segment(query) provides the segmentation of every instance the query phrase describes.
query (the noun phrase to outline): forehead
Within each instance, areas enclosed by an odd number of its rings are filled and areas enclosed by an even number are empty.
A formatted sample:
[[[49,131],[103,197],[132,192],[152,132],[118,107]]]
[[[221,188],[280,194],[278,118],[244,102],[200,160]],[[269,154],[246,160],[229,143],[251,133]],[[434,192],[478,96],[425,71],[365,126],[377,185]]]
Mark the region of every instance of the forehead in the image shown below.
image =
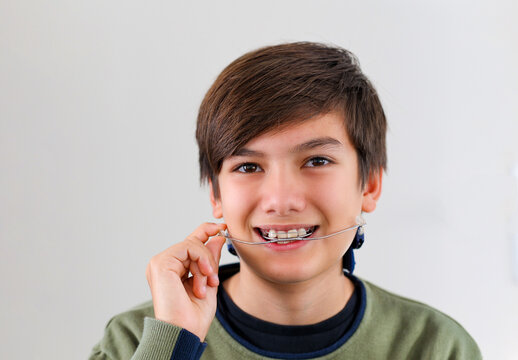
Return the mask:
[[[345,146],[350,145],[344,123],[344,119],[342,115],[335,112],[325,114],[316,116],[310,119],[302,121],[289,123],[273,130],[268,131],[253,138],[240,149],[239,149],[232,155],[237,155],[247,150],[267,149],[278,148],[288,148],[301,151],[307,148],[312,148],[322,146],[335,146],[340,145]]]

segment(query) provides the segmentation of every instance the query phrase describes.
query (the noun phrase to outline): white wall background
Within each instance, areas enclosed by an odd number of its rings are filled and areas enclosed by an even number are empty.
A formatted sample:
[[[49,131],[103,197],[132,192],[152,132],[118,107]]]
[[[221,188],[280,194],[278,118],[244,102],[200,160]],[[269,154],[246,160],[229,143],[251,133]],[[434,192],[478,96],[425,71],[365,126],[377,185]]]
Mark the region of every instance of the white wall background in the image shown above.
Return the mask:
[[[0,1],[0,359],[84,359],[103,333],[104,325],[112,315],[150,298],[144,271],[149,258],[190,233],[199,223],[212,219],[206,190],[198,185],[197,154],[194,138],[194,123],[201,98],[222,68],[244,52],[265,45],[301,39],[334,43],[354,51],[379,91],[389,119],[389,171],[379,209],[368,217],[367,243],[358,254],[358,274],[395,292],[429,303],[457,319],[477,340],[486,359],[518,359],[518,277],[512,278],[512,235],[518,232],[518,191],[511,170],[518,162],[518,3],[512,0],[474,1],[232,1],[181,2],[167,1]]]

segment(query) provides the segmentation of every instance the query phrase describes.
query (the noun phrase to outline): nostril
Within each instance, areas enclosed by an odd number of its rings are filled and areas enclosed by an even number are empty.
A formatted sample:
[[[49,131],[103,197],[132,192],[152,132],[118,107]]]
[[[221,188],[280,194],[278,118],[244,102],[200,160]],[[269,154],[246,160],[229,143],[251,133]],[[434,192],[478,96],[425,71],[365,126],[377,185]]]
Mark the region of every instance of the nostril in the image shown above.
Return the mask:
[[[284,216],[303,211],[306,207],[306,198],[304,193],[300,186],[297,185],[296,182],[285,182],[281,185],[274,185],[268,186],[267,184],[262,188],[261,195],[261,207],[264,212],[270,214],[274,214],[280,216]]]

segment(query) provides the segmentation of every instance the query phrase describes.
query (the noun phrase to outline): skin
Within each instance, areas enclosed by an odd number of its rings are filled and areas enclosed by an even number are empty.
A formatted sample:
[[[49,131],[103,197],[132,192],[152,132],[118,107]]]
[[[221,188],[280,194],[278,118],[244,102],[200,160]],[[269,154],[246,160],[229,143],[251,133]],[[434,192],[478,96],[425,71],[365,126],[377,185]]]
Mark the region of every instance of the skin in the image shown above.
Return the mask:
[[[359,184],[357,156],[344,128],[342,115],[332,112],[256,137],[246,144],[242,153],[225,159],[218,177],[220,197],[215,199],[211,186],[210,198],[215,218],[224,218],[226,224],[202,224],[186,240],[171,247],[153,258],[147,267],[147,277],[151,289],[156,318],[187,329],[204,340],[216,310],[217,274],[220,252],[225,239],[215,235],[227,225],[232,237],[250,241],[262,241],[253,228],[281,225],[295,226],[302,224],[319,226],[314,236],[329,234],[355,224],[355,217],[361,213],[373,211],[381,193],[382,170],[376,171],[362,189]],[[352,283],[343,275],[341,260],[354,238],[354,230],[323,240],[303,242],[302,246],[289,250],[259,245],[234,244],[240,257],[241,271],[222,284],[238,307],[255,317],[278,324],[295,325],[313,324],[324,320],[341,311],[354,291]],[[188,277],[189,270],[194,276]]]
[[[209,238],[225,228],[225,224],[204,223],[183,241],[154,256],[147,265],[146,275],[152,296],[155,315],[156,319],[179,326],[198,336],[203,341],[216,312],[216,297],[219,281],[217,274],[221,250],[226,239],[219,236]]]

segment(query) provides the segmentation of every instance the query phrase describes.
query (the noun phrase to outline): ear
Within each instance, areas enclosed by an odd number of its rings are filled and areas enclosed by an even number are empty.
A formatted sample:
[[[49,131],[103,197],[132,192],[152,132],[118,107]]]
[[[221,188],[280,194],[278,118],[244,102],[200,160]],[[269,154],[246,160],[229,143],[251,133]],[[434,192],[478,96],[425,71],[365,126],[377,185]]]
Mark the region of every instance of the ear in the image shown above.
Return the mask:
[[[362,211],[369,213],[375,210],[377,202],[381,195],[383,170],[381,167],[378,172],[372,173],[371,174],[367,183],[364,188],[362,198]]]
[[[214,218],[219,219],[223,217],[222,207],[221,204],[221,200],[215,198],[213,187],[211,180],[209,180],[210,196],[210,201],[212,206]]]

